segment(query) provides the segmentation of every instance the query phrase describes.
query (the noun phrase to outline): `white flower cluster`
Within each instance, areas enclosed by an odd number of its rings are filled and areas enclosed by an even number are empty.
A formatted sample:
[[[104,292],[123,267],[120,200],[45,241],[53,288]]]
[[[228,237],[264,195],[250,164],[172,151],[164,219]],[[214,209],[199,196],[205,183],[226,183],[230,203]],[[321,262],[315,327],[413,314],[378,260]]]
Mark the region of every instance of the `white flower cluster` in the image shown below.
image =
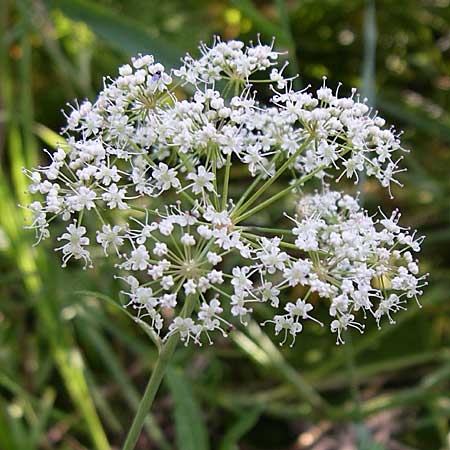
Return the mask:
[[[49,224],[59,218],[69,223],[58,241],[64,267],[72,257],[90,268],[96,247],[106,257],[115,258],[129,304],[162,340],[177,333],[183,341],[199,343],[217,329],[225,336],[235,316],[245,325],[254,303],[268,303],[276,312],[267,322],[275,324],[275,333],[295,337],[302,329],[304,320],[319,321],[310,315],[317,297],[328,300],[332,329],[342,343],[342,331],[352,327],[362,330],[363,326],[355,317],[359,310],[378,321],[402,308],[406,298],[417,297],[424,282],[409,250],[418,251],[421,241],[397,224],[399,214],[374,222],[353,198],[334,192],[303,197],[285,228],[277,229],[252,226],[253,216],[289,195],[299,195],[298,188],[313,178],[339,181],[343,176],[357,180],[359,171],[375,177],[388,188],[399,170],[397,153],[402,151],[397,134],[352,91],[351,97],[340,97],[324,84],[316,92],[296,91],[277,63],[280,55],[271,45],[259,44],[248,46],[238,41],[222,42],[217,38],[211,48],[202,45],[200,58],[185,57],[181,68],[168,72],[149,55],[140,56],[120,68],[118,78],[105,80],[105,87],[94,103],[87,101],[73,108],[67,118],[66,139],[49,158],[49,165],[24,171],[31,178],[30,193],[45,196],[29,205],[32,217],[30,228],[36,231],[38,241],[50,237]],[[273,97],[265,104],[257,100],[256,86],[268,85]],[[179,85],[190,85],[191,96],[180,101],[176,95]],[[303,298],[291,299],[295,286],[304,286]],[[235,172],[245,176],[243,182],[234,182]],[[188,298],[194,301],[193,314],[186,307]]]
[[[182,79],[194,85],[198,83],[213,84],[217,81],[225,79],[233,81],[248,80],[255,72],[265,71],[272,66],[276,65],[276,62],[280,53],[273,51],[273,45],[264,45],[259,42],[257,46],[247,46],[241,41],[236,41],[222,42],[217,36],[211,49],[203,44],[199,47],[202,54],[201,58],[195,59],[188,54],[183,60],[183,66],[176,70],[175,74]],[[278,71],[274,67],[272,78]],[[276,79],[284,80],[282,76],[277,76]]]
[[[426,275],[419,276],[419,267],[411,252],[419,252],[423,238],[417,238],[406,229],[398,225],[400,214],[395,210],[389,218],[382,214],[382,219],[375,220],[362,209],[355,198],[332,191],[302,198],[298,204],[298,214],[292,219],[295,225],[292,231],[295,237],[295,247],[309,255],[307,259],[295,261],[290,269],[289,264],[281,269],[286,283],[292,286],[299,284],[308,288],[306,299],[313,293],[329,301],[329,314],[332,318],[330,331],[337,332],[337,343],[343,343],[342,332],[351,326],[362,332],[365,326],[356,320],[355,315],[361,310],[364,319],[373,315],[379,327],[382,317],[386,316],[390,323],[394,323],[392,314],[402,309],[409,298],[415,298],[417,302],[426,283]],[[289,313],[282,316],[275,316],[274,320],[277,334],[282,329],[287,330],[294,336],[302,329],[298,327],[298,316],[307,317],[307,313],[312,307],[300,299],[303,309],[301,314],[292,312],[293,304],[288,304],[284,309]],[[283,282],[276,287],[283,286]]]

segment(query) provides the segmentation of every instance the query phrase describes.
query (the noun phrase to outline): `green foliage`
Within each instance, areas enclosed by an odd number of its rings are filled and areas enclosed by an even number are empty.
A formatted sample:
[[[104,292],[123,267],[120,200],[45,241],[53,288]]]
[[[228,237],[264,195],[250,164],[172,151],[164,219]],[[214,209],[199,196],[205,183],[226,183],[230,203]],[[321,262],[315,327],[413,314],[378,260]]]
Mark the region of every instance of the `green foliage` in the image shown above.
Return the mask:
[[[166,375],[166,380],[174,405],[174,421],[176,436],[176,445],[178,450],[209,450],[208,439],[208,433],[202,417],[202,412],[194,396],[190,382],[182,370],[178,370],[170,367]]]
[[[236,421],[226,430],[221,440],[219,450],[238,450],[239,448],[238,444],[241,440],[256,424],[261,416],[261,411],[258,407],[253,409],[250,409],[240,414]]]
[[[182,52],[163,39],[151,33],[137,21],[122,17],[110,11],[107,7],[103,7],[97,4],[81,0],[60,0],[54,4],[58,8],[70,19],[83,22],[100,38],[104,40],[109,46],[131,56],[141,53],[151,53],[164,64],[168,66],[173,66],[177,64],[182,54]]]

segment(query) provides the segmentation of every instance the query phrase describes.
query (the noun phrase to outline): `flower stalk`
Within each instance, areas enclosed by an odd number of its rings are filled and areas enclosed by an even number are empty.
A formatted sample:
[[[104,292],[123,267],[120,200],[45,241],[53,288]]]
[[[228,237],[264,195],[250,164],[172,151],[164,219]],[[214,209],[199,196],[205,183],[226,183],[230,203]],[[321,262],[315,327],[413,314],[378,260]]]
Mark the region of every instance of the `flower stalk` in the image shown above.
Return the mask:
[[[237,224],[268,207],[273,203],[287,195],[293,192],[296,187],[300,186],[313,177],[323,169],[323,167],[317,167],[314,171],[307,175],[295,181],[289,186],[282,190],[278,192],[274,195],[258,205],[239,216],[234,220],[235,224]]]
[[[180,339],[178,334],[172,334],[162,347],[140,403],[124,444],[121,450],[134,450],[142,430],[146,417],[150,410],[163,379]],[[184,309],[182,314],[185,318],[190,317],[198,299],[192,295],[187,297]]]
[[[302,143],[302,144],[297,151],[294,152],[273,175],[269,177],[261,187],[242,205],[234,212],[232,213],[232,217],[239,216],[240,212],[246,210],[268,189],[286,170],[299,156],[311,142],[312,138],[311,138]],[[291,188],[294,189],[295,186]]]

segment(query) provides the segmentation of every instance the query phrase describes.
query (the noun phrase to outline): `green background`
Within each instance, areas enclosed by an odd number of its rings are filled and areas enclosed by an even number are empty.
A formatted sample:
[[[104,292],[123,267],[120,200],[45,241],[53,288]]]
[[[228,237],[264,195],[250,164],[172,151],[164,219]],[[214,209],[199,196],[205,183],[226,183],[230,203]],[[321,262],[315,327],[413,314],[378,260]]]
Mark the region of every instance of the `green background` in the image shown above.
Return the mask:
[[[378,111],[403,132],[402,144],[411,151],[403,161],[409,172],[400,176],[405,188],[394,188],[394,200],[372,180],[359,185],[367,208],[374,213],[380,203],[387,212],[398,206],[403,212],[402,223],[426,235],[421,262],[422,270],[431,274],[420,308],[412,302],[407,312],[399,313],[395,326],[370,327],[363,336],[352,334],[346,346],[336,348],[334,336],[324,330],[311,328],[304,331],[293,349],[279,347],[256,326],[232,333],[233,337],[212,347],[180,349],[139,442],[138,449],[215,450],[449,449],[450,385],[450,151],[450,2],[446,0],[294,0],[290,1],[118,0],[0,0],[0,397],[0,450],[8,450],[120,448],[155,359],[155,350],[142,331],[107,298],[93,293],[100,292],[114,299],[119,289],[105,263],[86,273],[74,264],[64,271],[49,242],[34,248],[32,233],[23,230],[24,214],[17,204],[27,204],[26,182],[20,168],[38,165],[42,146],[51,149],[65,118],[60,111],[76,98],[95,98],[105,75],[115,76],[118,66],[140,51],[152,53],[167,66],[174,66],[187,50],[196,56],[198,41],[211,42],[214,34],[230,39],[270,41],[275,36],[277,49],[290,51],[290,73],[300,72],[299,85],[319,87],[325,74],[332,88],[342,81],[341,93],[346,94],[356,85]],[[329,409],[321,408],[321,398],[333,406]]]

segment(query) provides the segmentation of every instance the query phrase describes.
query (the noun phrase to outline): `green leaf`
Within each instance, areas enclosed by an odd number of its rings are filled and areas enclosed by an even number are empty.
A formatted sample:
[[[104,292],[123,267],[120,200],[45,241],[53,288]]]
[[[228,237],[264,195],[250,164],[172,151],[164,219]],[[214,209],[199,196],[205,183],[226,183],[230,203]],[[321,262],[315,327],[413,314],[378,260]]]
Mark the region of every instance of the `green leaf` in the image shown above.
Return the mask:
[[[52,0],[52,6],[59,9],[72,20],[84,22],[95,34],[113,48],[129,55],[134,55],[140,52],[147,52],[153,54],[156,59],[169,66],[177,66],[182,53],[167,41],[153,33],[139,23],[131,19],[119,15],[107,8],[93,2],[89,2],[85,0],[60,0],[58,1]]]
[[[172,396],[174,404],[174,413],[177,448],[179,450],[205,450],[209,449],[207,430],[204,423],[200,407],[192,391],[192,387],[188,379],[179,369],[169,368],[166,375],[166,382]]]
[[[0,405],[2,408],[0,412],[0,448],[6,448],[4,449],[12,448],[16,448],[15,446],[16,442],[14,434],[11,429],[8,421],[9,417],[7,410],[6,405],[2,398],[0,398]]]
[[[259,419],[261,415],[262,411],[259,407],[254,409],[245,411],[241,414],[237,420],[225,433],[222,439],[219,449],[222,450],[239,450],[238,444],[242,437],[253,428]]]
[[[277,347],[266,334],[262,331],[260,326],[256,322],[252,320],[247,328],[248,335],[238,331],[233,332],[231,336],[236,345],[241,349],[256,362],[262,366],[271,370],[275,370],[278,375],[294,387],[302,399],[306,400],[315,411],[324,410],[329,409],[329,405],[305,378],[292,366],[286,361],[283,355]]]
[[[52,130],[44,125],[39,123],[35,123],[33,127],[34,132],[44,143],[53,149],[56,149],[58,145],[65,142],[65,139],[57,133]]]

